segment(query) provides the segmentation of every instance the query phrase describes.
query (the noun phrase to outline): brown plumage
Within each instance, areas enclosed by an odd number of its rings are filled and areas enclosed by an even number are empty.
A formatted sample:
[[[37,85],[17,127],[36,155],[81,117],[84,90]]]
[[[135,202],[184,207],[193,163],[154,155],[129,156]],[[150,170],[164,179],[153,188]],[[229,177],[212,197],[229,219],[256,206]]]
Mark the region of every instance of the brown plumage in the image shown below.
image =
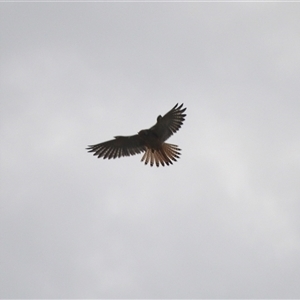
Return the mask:
[[[173,134],[179,130],[185,119],[186,114],[184,114],[186,108],[182,108],[183,104],[182,103],[179,107],[177,103],[169,112],[162,117],[160,114],[157,118],[157,121],[155,125],[148,129],[139,131],[138,134],[131,136],[115,136],[115,139],[94,145],[89,145],[87,150],[100,158],[101,157],[110,159],[124,156],[128,156],[138,154],[142,152],[145,152],[141,160],[147,164],[150,162],[151,167],[155,163],[157,167],[161,164],[162,166],[171,164],[179,158],[180,150],[177,145],[169,144],[164,142]]]

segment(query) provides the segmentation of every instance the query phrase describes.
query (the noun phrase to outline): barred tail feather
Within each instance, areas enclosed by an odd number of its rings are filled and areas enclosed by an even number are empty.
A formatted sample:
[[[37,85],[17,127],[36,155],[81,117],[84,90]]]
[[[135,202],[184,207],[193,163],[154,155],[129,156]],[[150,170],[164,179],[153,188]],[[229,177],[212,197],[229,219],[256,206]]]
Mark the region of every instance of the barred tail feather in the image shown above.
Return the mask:
[[[171,161],[176,161],[180,156],[180,150],[177,145],[170,144],[166,143],[165,142],[160,150],[147,149],[143,156],[141,160],[142,162],[145,161],[145,165],[147,165],[150,161],[150,166],[154,166],[154,162],[158,168],[160,164],[163,166],[168,165],[174,163]]]

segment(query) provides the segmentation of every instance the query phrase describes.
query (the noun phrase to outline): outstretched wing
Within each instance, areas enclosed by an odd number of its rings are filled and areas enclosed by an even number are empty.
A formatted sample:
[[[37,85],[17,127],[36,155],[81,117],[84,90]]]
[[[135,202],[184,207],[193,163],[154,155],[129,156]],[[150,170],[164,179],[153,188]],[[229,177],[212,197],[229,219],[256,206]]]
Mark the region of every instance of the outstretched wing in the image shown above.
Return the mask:
[[[115,139],[94,145],[90,145],[85,149],[90,150],[87,152],[94,152],[94,156],[103,157],[103,159],[109,158],[108,159],[120,157],[134,155],[146,151],[146,147],[141,139],[137,134],[132,136],[116,136]]]
[[[185,119],[186,114],[184,114],[186,108],[182,108],[183,104],[182,103],[179,107],[177,103],[169,112],[162,117],[158,115],[157,122],[157,123],[151,128],[160,139],[162,142],[166,140],[173,134],[177,131],[179,130]]]

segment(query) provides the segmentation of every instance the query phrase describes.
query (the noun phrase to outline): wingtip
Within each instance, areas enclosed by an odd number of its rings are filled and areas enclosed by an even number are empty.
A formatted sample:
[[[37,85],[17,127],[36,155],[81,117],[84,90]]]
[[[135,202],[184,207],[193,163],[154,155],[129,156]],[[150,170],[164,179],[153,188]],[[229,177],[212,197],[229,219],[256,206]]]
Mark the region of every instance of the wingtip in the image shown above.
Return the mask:
[[[178,102],[173,108],[174,109],[179,110],[183,107],[184,103],[181,103],[180,106]],[[185,108],[182,110],[184,111],[187,109]]]

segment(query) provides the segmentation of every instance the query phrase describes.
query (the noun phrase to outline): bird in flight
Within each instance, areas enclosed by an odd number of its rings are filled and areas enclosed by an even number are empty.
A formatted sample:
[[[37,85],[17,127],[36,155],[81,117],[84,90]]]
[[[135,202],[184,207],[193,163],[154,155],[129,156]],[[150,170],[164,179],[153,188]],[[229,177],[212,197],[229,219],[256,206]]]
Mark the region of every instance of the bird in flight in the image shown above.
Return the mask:
[[[170,136],[179,130],[186,116],[185,112],[186,108],[182,108],[183,104],[182,103],[179,107],[177,103],[170,111],[163,116],[158,115],[156,124],[150,128],[139,131],[138,134],[130,136],[115,136],[113,140],[108,141],[93,145],[89,145],[86,149],[90,152],[94,152],[93,155],[107,159],[115,158],[125,156],[129,156],[145,152],[141,160],[146,165],[150,162],[151,167],[155,163],[158,168],[160,164],[163,166],[171,164],[179,158],[180,150],[177,145],[166,143],[165,142]]]

